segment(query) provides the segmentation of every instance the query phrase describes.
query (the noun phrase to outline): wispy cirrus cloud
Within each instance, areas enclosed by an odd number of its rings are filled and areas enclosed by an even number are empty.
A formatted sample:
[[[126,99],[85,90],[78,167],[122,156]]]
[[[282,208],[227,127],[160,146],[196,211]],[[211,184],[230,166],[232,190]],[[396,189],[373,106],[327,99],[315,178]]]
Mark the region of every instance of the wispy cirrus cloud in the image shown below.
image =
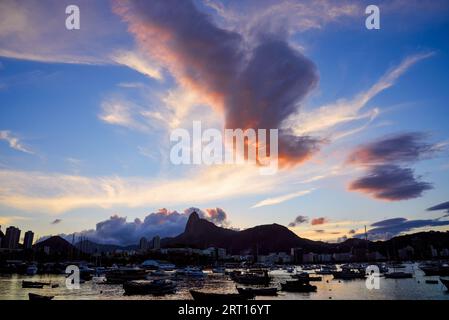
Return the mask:
[[[347,136],[347,132],[340,132],[336,131],[339,125],[360,120],[366,119],[370,122],[375,119],[380,112],[380,109],[374,108],[363,112],[364,107],[376,96],[387,89],[393,86],[400,77],[415,64],[422,60],[432,57],[435,53],[429,52],[412,55],[407,57],[397,66],[383,75],[380,79],[367,90],[360,93],[351,99],[342,99],[330,104],[305,110],[300,110],[296,113],[292,115],[285,121],[284,125],[288,127],[292,127],[293,132],[298,135],[315,135],[319,134],[328,136],[332,139]],[[360,130],[351,130],[350,133],[355,133]]]
[[[290,193],[276,197],[271,197],[263,200],[259,202],[252,206],[252,208],[258,208],[260,207],[274,205],[279,204],[292,199],[299,197],[304,196],[312,192],[315,189],[310,189],[308,190],[304,190],[291,193]]]
[[[9,147],[15,150],[30,154],[34,154],[34,152],[28,147],[23,144],[19,137],[18,137],[10,131],[8,130],[1,130],[0,133],[0,140],[6,141],[8,143]]]

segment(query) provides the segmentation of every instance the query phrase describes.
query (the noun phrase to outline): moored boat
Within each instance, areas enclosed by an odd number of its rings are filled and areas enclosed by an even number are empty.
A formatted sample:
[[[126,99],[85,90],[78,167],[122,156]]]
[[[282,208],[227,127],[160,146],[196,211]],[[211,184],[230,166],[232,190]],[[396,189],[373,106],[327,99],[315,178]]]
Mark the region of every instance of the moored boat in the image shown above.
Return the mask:
[[[231,279],[237,283],[243,284],[256,285],[267,285],[270,283],[271,279],[269,275],[267,270],[261,270],[263,271],[242,272],[236,271],[231,273]]]
[[[440,280],[444,286],[445,286],[448,291],[449,291],[449,279],[446,279],[440,278]]]
[[[426,276],[449,276],[449,264],[445,263],[429,263],[421,265],[418,267],[424,272]]]
[[[176,284],[172,281],[163,279],[165,280],[138,280],[128,281],[123,284],[123,286],[126,295],[143,295],[147,294],[158,295],[163,295],[173,293],[176,291]]]
[[[342,271],[332,272],[334,279],[348,280],[359,279],[364,279],[366,278],[366,274],[363,272],[361,272],[358,270],[343,269]]]
[[[53,299],[54,297],[55,296],[51,296],[41,295],[33,293],[29,293],[28,296],[29,296],[29,300],[38,301],[48,301]]]
[[[303,280],[312,282],[313,281],[322,281],[322,277],[314,276],[310,276],[310,274],[306,272],[301,272],[303,273],[297,273],[291,276],[294,278]]]
[[[278,288],[274,287],[266,288],[249,288],[237,287],[237,291],[241,294],[251,296],[276,296],[278,291]]]
[[[115,284],[121,284],[127,281],[137,280],[141,280],[146,279],[147,273],[144,269],[139,268],[135,267],[123,267],[125,268],[120,268],[109,270],[106,274],[106,283]]]
[[[22,283],[22,288],[30,288],[41,289],[45,286],[50,286],[50,283],[44,282],[33,281],[29,281],[23,280]]]
[[[236,293],[211,293],[198,291],[194,290],[190,290],[191,297],[196,301],[209,303],[236,302],[243,302],[249,299],[249,298],[251,298],[244,294]]]
[[[385,278],[396,279],[400,279],[413,278],[413,274],[412,273],[402,272],[390,272],[392,273],[387,273],[383,276],[385,276]]]
[[[292,292],[313,292],[317,290],[317,287],[313,285],[310,285],[310,283],[297,279],[299,280],[287,281],[285,283],[281,283],[281,287],[283,291]]]

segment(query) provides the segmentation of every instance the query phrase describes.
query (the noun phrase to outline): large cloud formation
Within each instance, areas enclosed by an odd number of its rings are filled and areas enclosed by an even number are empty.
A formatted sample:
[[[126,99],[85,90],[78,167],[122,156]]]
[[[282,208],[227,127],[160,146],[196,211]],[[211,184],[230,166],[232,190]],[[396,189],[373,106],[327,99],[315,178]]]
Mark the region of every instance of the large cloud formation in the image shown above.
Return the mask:
[[[142,220],[137,218],[133,221],[128,222],[126,217],[115,215],[106,220],[97,223],[95,229],[82,231],[74,234],[77,239],[83,238],[97,243],[123,245],[137,244],[141,237],[145,237],[150,239],[158,234],[161,238],[175,236],[183,232],[189,216],[195,210],[201,217],[219,225],[228,225],[227,216],[224,210],[220,208],[208,209],[204,211],[197,208],[190,208],[183,211],[185,212],[170,211],[164,208],[149,214]],[[73,235],[69,235],[65,237],[71,240]]]
[[[209,104],[213,106],[223,114],[226,128],[233,129],[271,129],[280,128],[283,121],[297,110],[297,104],[316,86],[318,79],[316,67],[312,62],[290,46],[283,37],[274,35],[261,35],[249,43],[239,33],[219,28],[211,20],[209,16],[199,11],[191,1],[159,0],[145,1],[115,1],[114,9],[128,24],[130,32],[135,36],[141,48],[168,69],[180,85],[196,92]],[[281,165],[294,165],[310,157],[319,147],[322,140],[306,136],[301,137],[295,136],[287,129],[279,130],[279,160]]]
[[[352,152],[348,159],[348,163],[356,166],[360,166],[366,169],[366,175],[353,181],[349,185],[349,190],[358,191],[363,192],[372,196],[377,199],[396,201],[416,198],[421,196],[424,191],[429,190],[433,188],[431,184],[420,180],[420,177],[416,177],[412,168],[407,167],[409,164],[432,156],[441,149],[436,145],[430,144],[425,141],[427,134],[416,132],[391,135],[359,147]]]
[[[383,220],[372,224],[371,226],[374,227],[367,232],[368,238],[371,240],[386,240],[390,238],[412,230],[417,228],[430,227],[447,226],[449,225],[449,221],[443,221],[436,219],[413,220],[409,220],[401,217],[402,218],[395,218]],[[365,235],[363,234],[359,234],[355,236],[361,238]]]

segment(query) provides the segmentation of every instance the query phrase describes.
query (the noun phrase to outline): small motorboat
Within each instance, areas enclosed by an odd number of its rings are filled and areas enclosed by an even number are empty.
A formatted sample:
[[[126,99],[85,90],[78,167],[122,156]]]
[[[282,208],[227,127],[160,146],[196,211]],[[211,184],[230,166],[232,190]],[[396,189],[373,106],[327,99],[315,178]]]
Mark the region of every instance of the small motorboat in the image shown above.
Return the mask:
[[[49,296],[32,293],[29,293],[28,296],[29,296],[29,300],[38,301],[48,301],[53,299],[55,297],[53,296]]]
[[[22,283],[22,288],[28,288],[41,289],[45,286],[50,286],[50,283],[34,281],[29,281],[23,280]]]
[[[126,295],[143,295],[147,294],[156,295],[163,295],[173,293],[176,291],[176,284],[170,280],[163,279],[159,280],[155,280],[151,281],[147,280],[139,280],[124,282],[123,286]]]
[[[390,273],[386,273],[385,276],[384,274],[385,278],[394,279],[400,279],[413,278],[413,274],[412,273],[402,272],[392,272]]]
[[[445,286],[448,291],[449,291],[449,279],[446,279],[440,278],[440,280],[444,286]]]
[[[278,288],[274,287],[266,288],[249,288],[237,287],[237,291],[241,294],[251,296],[276,296],[278,291]]]
[[[210,293],[192,290],[190,290],[190,293],[192,297],[195,301],[197,301],[205,303],[217,303],[227,302],[225,303],[234,302],[243,302],[251,298],[245,294],[237,293]]]
[[[313,285],[310,285],[310,283],[297,279],[299,280],[289,281],[284,282],[286,283],[281,283],[281,287],[283,291],[292,292],[313,292],[317,290],[317,287]]]

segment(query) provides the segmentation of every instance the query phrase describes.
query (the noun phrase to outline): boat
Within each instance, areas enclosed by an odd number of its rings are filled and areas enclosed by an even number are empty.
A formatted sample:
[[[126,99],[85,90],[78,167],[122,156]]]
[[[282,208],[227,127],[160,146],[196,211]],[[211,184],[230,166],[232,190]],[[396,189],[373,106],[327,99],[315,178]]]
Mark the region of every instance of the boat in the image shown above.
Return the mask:
[[[306,272],[301,272],[303,273],[297,273],[291,276],[294,278],[299,279],[300,279],[308,281],[322,281],[322,277],[312,276],[310,276],[310,274]]]
[[[45,286],[50,286],[50,283],[44,282],[33,281],[29,281],[23,280],[22,283],[22,288],[30,288],[41,289]]]
[[[147,294],[158,295],[163,295],[173,293],[176,291],[176,284],[172,281],[164,279],[158,280],[138,280],[128,281],[122,284],[126,295],[143,295]]]
[[[227,302],[225,303],[236,302],[244,302],[252,297],[239,293],[210,293],[192,290],[190,290],[190,293],[192,297],[195,301],[206,303],[220,303]]]
[[[419,268],[424,272],[426,276],[449,276],[449,264],[445,263],[425,263],[427,264],[420,265]]]
[[[206,275],[204,273],[201,269],[194,267],[187,267],[183,269],[178,269],[175,274],[176,277],[181,276],[195,278],[202,278]]]
[[[386,279],[387,278],[394,279],[398,279],[413,278],[413,274],[412,273],[402,272],[390,272],[392,273],[387,273],[384,275]]]
[[[38,269],[36,265],[32,264],[33,265],[29,265],[26,269],[26,274],[31,276],[32,275],[36,275],[38,271]]]
[[[106,283],[113,284],[122,284],[127,281],[138,280],[142,280],[146,279],[147,274],[146,270],[136,267],[121,267],[123,268],[112,269],[106,272]]]
[[[309,283],[302,280],[295,280],[291,281],[286,281],[285,283],[281,283],[281,287],[283,291],[292,292],[313,292],[317,290],[317,287]]]
[[[332,274],[335,280],[336,279],[347,280],[360,279],[364,279],[366,278],[366,274],[365,273],[360,271],[361,270],[344,269],[341,271],[333,272]]]
[[[295,267],[288,267],[284,269],[289,273],[293,273],[295,269],[293,268]]]
[[[321,266],[320,270],[317,270],[315,273],[319,275],[330,275],[337,271],[336,267],[333,265],[323,265],[325,266]]]
[[[266,288],[249,288],[237,287],[237,291],[241,294],[245,294],[249,296],[276,296],[278,291],[278,288],[274,287]]]
[[[440,278],[440,280],[444,286],[445,286],[448,291],[449,291],[449,279],[446,279]]]
[[[225,274],[225,270],[226,271],[224,267],[215,267],[217,268],[213,268],[212,271],[213,273],[218,274]]]
[[[440,282],[437,280],[425,280],[425,283],[428,284],[437,284]]]
[[[269,275],[267,270],[263,270],[261,271],[256,271],[246,272],[236,271],[231,273],[230,275],[232,280],[236,282],[236,283],[254,285],[267,285],[270,283],[271,279]]]
[[[92,280],[93,276],[94,272],[95,274],[95,269],[89,268],[88,266],[84,265],[80,265],[79,267],[79,271],[80,279],[85,280],[83,281],[88,281]]]
[[[390,268],[397,269],[402,269],[406,268],[406,265],[398,263],[393,263],[387,266]]]
[[[151,272],[150,271],[150,275],[154,277],[167,277],[168,275],[168,274],[166,271],[162,270],[156,270]]]
[[[29,300],[38,301],[48,301],[53,299],[54,297],[55,296],[51,296],[41,295],[33,293],[29,293],[28,296],[29,296]]]
[[[175,270],[176,266],[174,264],[166,263],[160,263],[159,265],[159,269],[165,271],[171,271]]]

